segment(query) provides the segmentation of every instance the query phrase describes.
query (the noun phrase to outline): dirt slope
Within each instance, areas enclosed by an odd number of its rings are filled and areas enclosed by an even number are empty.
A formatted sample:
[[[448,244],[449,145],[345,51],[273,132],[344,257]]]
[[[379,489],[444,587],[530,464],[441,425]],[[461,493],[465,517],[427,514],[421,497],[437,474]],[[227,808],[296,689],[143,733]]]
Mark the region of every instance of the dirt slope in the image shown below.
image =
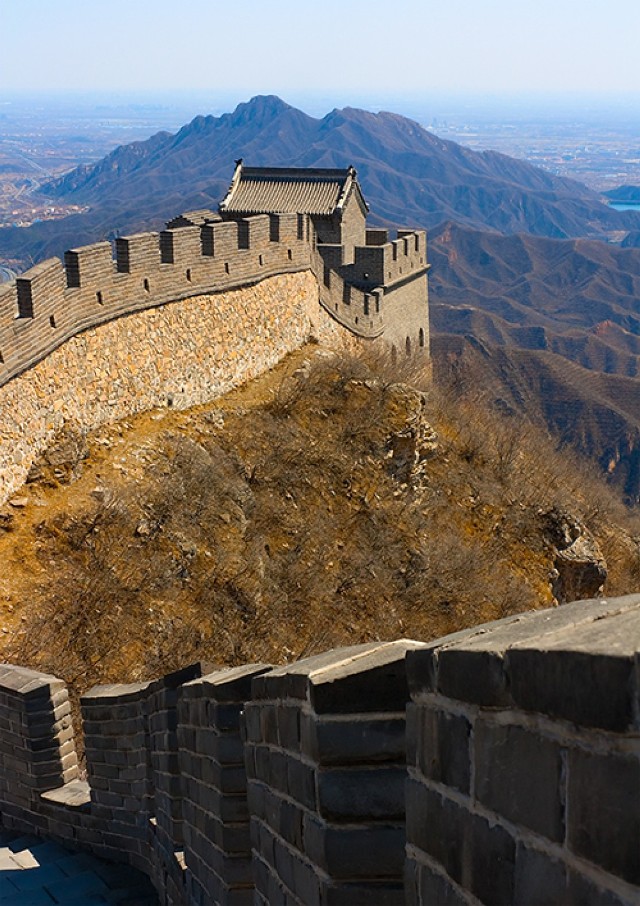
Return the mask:
[[[286,661],[335,645],[404,636],[426,639],[523,609],[548,606],[558,597],[588,592],[606,559],[608,594],[638,590],[638,524],[611,495],[567,456],[555,456],[551,442],[537,429],[432,389],[420,390],[419,374],[391,374],[388,363],[366,363],[308,346],[271,373],[212,404],[185,412],[159,411],[80,437],[66,436],[52,456],[33,472],[33,480],[0,513],[0,611],[3,657],[62,675],[77,693],[96,682],[136,680],[199,659],[227,665],[251,660]],[[558,549],[575,552],[578,542],[591,550],[591,572],[567,573]]]

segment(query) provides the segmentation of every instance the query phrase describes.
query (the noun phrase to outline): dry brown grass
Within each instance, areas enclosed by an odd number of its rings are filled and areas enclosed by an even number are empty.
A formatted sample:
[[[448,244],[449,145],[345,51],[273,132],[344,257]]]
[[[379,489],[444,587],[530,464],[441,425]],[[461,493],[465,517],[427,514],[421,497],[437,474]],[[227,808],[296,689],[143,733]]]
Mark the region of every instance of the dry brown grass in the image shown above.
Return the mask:
[[[18,608],[23,621],[9,639],[4,656],[63,676],[77,693],[97,682],[130,681],[159,674],[196,660],[232,665],[252,660],[284,662],[336,645],[403,636],[425,639],[514,612],[552,604],[549,579],[553,553],[544,529],[544,514],[553,508],[569,513],[589,527],[604,549],[611,571],[610,592],[636,591],[639,575],[636,521],[597,479],[528,424],[498,417],[467,393],[462,399],[456,388],[419,390],[420,373],[395,373],[387,361],[334,356],[309,348],[267,377],[215,404],[154,421],[147,415],[117,435],[110,450],[90,438],[91,456],[78,483],[46,490],[52,501],[40,519],[27,513],[15,539],[40,573],[31,600]],[[401,454],[407,427],[427,421],[439,438],[412,472]],[[5,536],[3,552],[9,561],[11,537]]]

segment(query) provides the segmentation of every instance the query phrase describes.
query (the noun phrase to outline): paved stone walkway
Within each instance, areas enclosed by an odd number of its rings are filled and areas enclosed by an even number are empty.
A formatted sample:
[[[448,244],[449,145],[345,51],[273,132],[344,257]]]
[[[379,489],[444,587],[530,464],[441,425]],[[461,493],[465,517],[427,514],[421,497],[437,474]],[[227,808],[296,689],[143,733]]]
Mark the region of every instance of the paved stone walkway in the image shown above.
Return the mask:
[[[158,897],[147,878],[130,867],[107,862],[85,853],[69,850],[53,842],[0,830],[0,906],[51,906],[56,903],[62,906],[97,906],[101,904],[118,904],[122,906],[158,906]]]

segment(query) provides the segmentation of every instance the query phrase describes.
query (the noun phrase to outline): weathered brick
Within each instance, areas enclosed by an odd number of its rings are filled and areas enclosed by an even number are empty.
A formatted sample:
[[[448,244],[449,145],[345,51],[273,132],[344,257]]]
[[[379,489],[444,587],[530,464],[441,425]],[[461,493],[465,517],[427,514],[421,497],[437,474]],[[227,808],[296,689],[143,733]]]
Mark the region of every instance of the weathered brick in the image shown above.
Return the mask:
[[[415,861],[408,856],[405,868],[405,900],[406,906],[477,906],[478,901],[467,894],[445,875],[435,871],[425,863]]]
[[[313,809],[316,807],[316,770],[310,765],[294,757],[287,757],[286,761],[287,773],[286,789],[291,796],[308,808]]]
[[[548,906],[564,906],[574,901],[569,900],[567,887],[568,883],[566,865],[544,853],[521,844],[517,848],[516,861],[515,884],[515,903],[548,904]]]
[[[475,789],[477,800],[515,823],[523,825],[552,840],[560,842],[564,839],[564,800],[562,751],[558,743],[543,737],[539,733],[508,725],[500,725],[484,719],[478,719],[475,724],[474,740],[475,756]]]
[[[610,878],[602,877],[600,885],[589,877],[576,871],[569,870],[567,882],[567,898],[565,902],[572,904],[589,904],[589,906],[635,906],[640,899],[636,891],[630,892],[629,896],[619,894],[607,887],[607,882],[612,883]]]
[[[377,718],[354,714],[344,718],[319,717],[309,716],[303,725],[303,740],[305,751],[321,765],[369,763],[393,761],[405,762],[405,719],[403,714]]]
[[[413,761],[426,777],[453,787],[465,793],[469,793],[470,773],[470,744],[471,724],[465,717],[447,712],[436,707],[414,706],[411,711],[410,726],[407,732],[412,738],[411,742]]]
[[[407,841],[433,858],[453,880],[484,903],[494,906],[512,906],[514,889],[515,843],[507,831],[498,824],[492,825],[483,818],[411,778],[407,784],[407,810],[406,823]]]
[[[324,906],[355,906],[355,904],[376,904],[376,906],[404,906],[404,885],[399,882],[378,881],[374,880],[367,882],[321,882],[321,901]]]
[[[636,754],[623,755],[611,752],[600,755],[576,748],[569,750],[568,765],[568,845],[573,852],[636,885],[640,885],[640,862],[638,841],[640,841],[640,757]]]
[[[580,725],[621,732],[631,728],[634,720],[632,681],[634,670],[634,660],[632,651],[624,655],[600,653],[590,649],[589,641],[593,632],[592,627],[585,628],[580,632],[576,632],[558,649],[543,647],[515,648],[510,651],[507,659],[510,675],[511,691],[516,704],[526,710],[537,711],[572,721]],[[627,615],[631,617],[618,630],[626,635],[633,631],[640,632],[640,621],[633,615]],[[584,650],[570,650],[581,645]],[[609,630],[613,621],[606,621]]]
[[[304,845],[307,856],[330,876],[336,879],[379,878],[398,878],[402,876],[405,856],[405,830],[403,824],[384,823],[361,827],[353,826],[345,827],[330,824],[308,813],[304,816]]]
[[[319,771],[317,780],[319,813],[325,818],[336,821],[358,821],[368,819],[395,819],[404,817],[405,808],[404,785],[406,777],[406,769],[394,766],[347,770],[333,769],[323,769]]]

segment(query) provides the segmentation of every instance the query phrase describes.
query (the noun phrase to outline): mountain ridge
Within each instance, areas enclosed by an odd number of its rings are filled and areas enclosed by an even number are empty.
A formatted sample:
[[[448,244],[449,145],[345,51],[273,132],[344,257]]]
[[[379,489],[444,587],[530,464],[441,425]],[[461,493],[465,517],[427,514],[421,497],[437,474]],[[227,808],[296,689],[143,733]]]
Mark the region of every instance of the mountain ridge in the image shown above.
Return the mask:
[[[164,221],[190,207],[215,206],[229,184],[233,161],[240,156],[253,165],[317,167],[355,166],[372,210],[372,224],[432,228],[446,220],[456,220],[478,229],[492,229],[507,233],[524,232],[560,238],[584,236],[604,237],[613,230],[640,229],[640,214],[615,211],[602,202],[599,196],[577,182],[553,175],[531,165],[492,151],[476,152],[434,135],[412,120],[390,112],[372,113],[354,108],[336,109],[317,120],[274,96],[259,96],[218,117],[200,115],[175,133],[159,132],[146,141],[118,148],[95,165],[78,168],[40,187],[43,196],[91,206],[89,211],[60,221],[0,230],[0,256],[8,260],[38,260],[62,252],[69,247],[102,239],[114,234],[161,227]]]
[[[619,375],[625,383],[617,385],[626,400],[640,389],[640,213],[614,211],[586,187],[493,151],[476,152],[436,136],[413,121],[391,112],[373,113],[346,106],[317,120],[272,95],[246,101],[219,117],[199,115],[175,133],[159,132],[146,141],[118,148],[96,165],[78,168],[42,188],[51,195],[91,206],[88,212],[51,223],[42,223],[23,230],[0,230],[0,258],[38,260],[93,241],[162,226],[166,219],[189,208],[214,208],[229,186],[233,161],[240,156],[252,165],[332,167],[354,164],[372,211],[371,224],[428,226],[431,264],[431,312],[435,335],[473,337],[488,349],[500,349],[502,360],[514,357],[507,371],[517,368],[516,358],[527,355],[533,415],[568,438],[543,388],[555,387],[563,400],[581,399],[583,423],[570,420],[577,444],[620,480],[631,500],[640,497],[640,482],[630,479],[640,422],[635,407],[625,404],[617,413],[614,449],[607,443],[599,408],[591,420],[582,389],[600,375]],[[566,364],[567,380],[543,380],[545,355]],[[619,247],[599,241],[612,230],[629,232]],[[576,379],[570,363],[585,369],[588,379]],[[616,383],[606,378],[607,393]],[[495,385],[496,374],[486,376]]]

